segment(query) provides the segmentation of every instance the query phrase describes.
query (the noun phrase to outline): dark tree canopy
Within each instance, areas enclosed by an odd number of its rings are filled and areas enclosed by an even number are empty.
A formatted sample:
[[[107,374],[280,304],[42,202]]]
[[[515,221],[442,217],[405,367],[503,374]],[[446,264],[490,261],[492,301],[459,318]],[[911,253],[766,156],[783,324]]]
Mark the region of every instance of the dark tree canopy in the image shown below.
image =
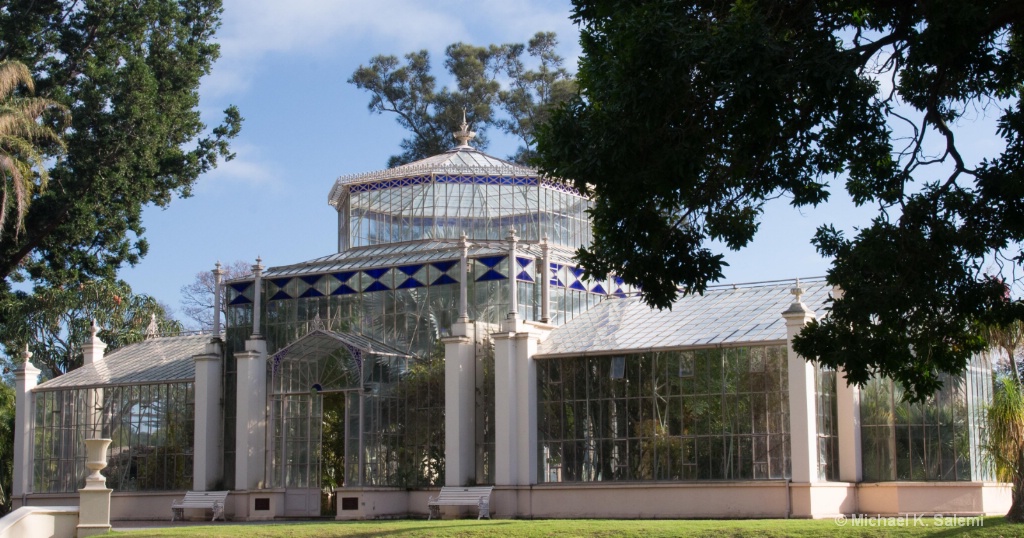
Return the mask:
[[[13,0],[0,9],[0,61],[15,60],[29,66],[35,80],[35,95],[63,104],[71,114],[71,124],[65,135],[66,153],[50,163],[48,189],[36,194],[25,217],[22,233],[0,235],[0,294],[9,293],[11,281],[29,279],[40,285],[85,281],[92,278],[113,279],[119,266],[136,263],[147,251],[140,214],[146,205],[166,206],[174,196],[189,196],[194,182],[222,158],[230,158],[227,141],[237,134],[242,119],[233,107],[225,111],[225,122],[209,131],[200,119],[198,85],[218,55],[218,45],[212,42],[222,11],[220,0],[88,0]]]
[[[405,54],[405,66],[395,56],[383,55],[373,57],[368,66],[359,66],[348,82],[372,94],[368,107],[374,113],[394,113],[398,122],[410,135],[401,141],[402,153],[391,157],[387,166],[396,166],[445,152],[454,146],[452,134],[464,117],[478,134],[473,143],[479,150],[488,148],[487,128],[493,126],[520,139],[522,144],[512,159],[522,163],[534,156],[534,127],[545,121],[553,108],[573,94],[575,86],[570,74],[562,67],[563,59],[554,52],[558,42],[553,32],[539,32],[526,44],[509,44],[480,47],[463,43],[450,44],[445,51],[445,69],[454,82],[454,88],[443,87],[437,91],[437,79],[432,75],[429,53],[425,50]],[[524,53],[536,61],[537,69],[529,69],[524,61]]]
[[[801,354],[826,366],[843,367],[850,382],[862,383],[878,372],[902,382],[917,399],[940,387],[939,372],[961,372],[972,355],[987,347],[978,324],[1024,318],[1022,304],[1006,295],[1024,259],[1024,116],[1019,107],[1024,71],[1024,3],[1014,0],[799,2],[760,1],[574,0],[574,19],[581,28],[580,90],[540,134],[538,148],[544,170],[594,194],[594,243],[578,253],[582,266],[592,274],[616,273],[628,283],[641,286],[644,299],[653,306],[668,307],[679,293],[700,293],[721,277],[725,257],[710,246],[716,240],[738,250],[754,238],[765,201],[786,196],[795,207],[825,203],[838,184],[857,204],[878,208],[877,216],[850,237],[830,226],[820,228],[812,241],[823,256],[835,258],[827,279],[845,292],[833,301],[829,317],[807,326],[794,345]],[[992,147],[979,163],[964,159],[958,130],[978,114],[998,118],[997,132],[1007,147]]]

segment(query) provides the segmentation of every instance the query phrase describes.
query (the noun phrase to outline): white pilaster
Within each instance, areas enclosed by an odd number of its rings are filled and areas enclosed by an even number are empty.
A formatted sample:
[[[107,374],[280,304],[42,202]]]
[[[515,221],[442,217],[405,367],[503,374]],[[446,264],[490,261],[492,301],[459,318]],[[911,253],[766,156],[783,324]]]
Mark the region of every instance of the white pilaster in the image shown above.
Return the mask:
[[[517,446],[517,439],[519,420],[518,390],[516,366],[516,347],[515,334],[508,332],[492,333],[495,352],[495,485],[517,485],[519,476]]]
[[[842,481],[858,483],[862,481],[863,477],[861,431],[860,404],[860,387],[848,385],[844,371],[837,371],[836,384],[837,412],[837,428],[839,452],[839,479]]]
[[[445,346],[445,480],[446,486],[464,486],[472,479],[476,480],[475,447],[476,417],[476,366],[472,328],[468,323],[457,322],[453,327],[454,336],[442,339]]]
[[[41,371],[33,366],[29,361],[32,355],[28,350],[26,345],[26,350],[22,353],[23,362],[15,371],[15,414],[14,449],[12,499],[16,502],[20,502],[22,496],[30,492],[30,481],[32,466],[32,433],[33,411],[32,390],[38,385],[38,377]]]
[[[104,353],[107,346],[98,336],[98,328],[95,320],[92,320],[90,327],[90,339],[82,346],[84,358],[83,363],[86,365],[101,361],[104,357]]]
[[[786,322],[787,334],[789,398],[792,477],[793,483],[818,483],[815,385],[814,366],[793,350],[792,340],[802,329],[804,325],[815,318],[814,313],[801,301],[802,289],[798,286],[792,289],[796,299],[782,315]]]
[[[516,259],[517,245],[518,239],[515,232],[515,228],[510,226],[508,232],[509,250],[508,259],[509,267],[508,271],[509,287],[509,306],[507,318],[514,320],[518,317],[518,294],[517,285],[518,263]]]
[[[235,490],[248,490],[257,489],[264,478],[265,462],[266,402],[266,342],[261,339],[250,339],[245,342],[245,351],[235,354],[237,369],[235,484]]]
[[[537,484],[537,390],[536,365],[533,356],[536,351],[538,341],[535,335],[528,332],[520,332],[514,336],[516,357],[515,367],[517,380],[517,425],[515,432],[516,450],[519,456],[517,483],[523,485]]]
[[[193,491],[212,491],[222,475],[221,466],[222,445],[221,440],[222,402],[222,354],[219,339],[207,344],[203,354],[194,356],[195,370],[194,450]]]
[[[542,312],[540,321],[545,324],[550,323],[550,288],[551,284],[550,269],[550,249],[548,237],[544,236],[541,243],[542,253],[542,266],[541,271],[538,271],[538,277],[537,282],[541,287]]]

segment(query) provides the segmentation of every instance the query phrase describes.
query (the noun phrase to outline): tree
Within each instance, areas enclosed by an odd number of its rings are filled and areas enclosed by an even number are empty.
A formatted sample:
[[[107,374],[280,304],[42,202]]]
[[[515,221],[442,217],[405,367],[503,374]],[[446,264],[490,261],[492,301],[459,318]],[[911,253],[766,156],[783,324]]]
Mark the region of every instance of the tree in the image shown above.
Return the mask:
[[[998,480],[1012,483],[1012,506],[1005,518],[1014,522],[1024,522],[1024,393],[1018,381],[1004,377],[998,381],[991,405],[986,409],[987,433],[987,452],[994,458]]]
[[[218,55],[218,45],[212,42],[222,11],[220,0],[96,0],[85,2],[73,0],[15,1],[0,11],[0,61],[19,61],[27,66],[36,79],[36,95],[65,106],[71,114],[70,128],[64,139],[67,149],[64,159],[45,160],[51,188],[33,194],[22,233],[0,235],[0,294],[11,294],[11,283],[28,278],[41,285],[64,285],[96,278],[113,279],[120,265],[137,263],[148,249],[140,216],[144,205],[166,206],[174,196],[187,197],[199,176],[216,165],[219,158],[230,159],[228,140],[237,134],[242,120],[234,106],[226,110],[224,122],[209,131],[200,119],[197,88]]]
[[[196,327],[201,330],[211,330],[213,325],[214,293],[215,279],[211,271],[202,271],[197,273],[193,282],[181,288],[182,298],[181,302],[184,315],[195,323]],[[224,273],[223,282],[248,276],[252,274],[251,264],[243,260],[237,260],[223,268]],[[222,294],[221,308],[222,322],[224,322],[226,313],[226,303]]]
[[[167,309],[150,296],[133,293],[130,287],[122,281],[95,280],[76,285],[39,289],[31,294],[16,292],[0,301],[0,317],[6,320],[0,327],[0,340],[6,351],[8,365],[22,361],[20,355],[27,344],[32,356],[32,362],[43,371],[44,379],[56,377],[81,366],[83,361],[83,345],[90,339],[90,323],[95,320],[99,329],[98,336],[107,344],[106,353],[111,352],[118,348],[144,339],[151,320],[155,315],[160,335],[175,334],[181,331],[181,324],[167,316]]]
[[[908,398],[919,401],[941,386],[940,373],[961,373],[970,357],[986,348],[980,321],[1024,319],[1024,304],[1008,299],[1000,275],[986,275],[986,266],[1011,275],[1024,261],[1024,115],[1018,106],[1024,74],[1024,4],[1010,0],[952,0],[940,3],[888,1],[778,3],[768,1],[716,2],[575,0],[573,18],[581,28],[580,93],[559,110],[540,134],[538,145],[544,170],[593,195],[594,242],[577,253],[582,267],[591,275],[618,274],[653,306],[668,308],[679,293],[699,293],[722,276],[725,256],[710,245],[715,240],[737,250],[752,241],[766,200],[785,196],[797,207],[827,202],[834,182],[841,181],[855,204],[878,207],[877,215],[851,238],[831,226],[820,227],[812,241],[821,255],[834,258],[827,280],[845,292],[831,302],[829,317],[806,326],[793,345],[798,352],[821,365],[843,369],[848,382],[862,385],[875,374],[891,377],[906,386]],[[958,129],[975,114],[998,116],[997,134],[1005,141],[976,164],[967,159]]]
[[[1024,347],[1024,321],[1015,320],[1005,325],[987,325],[982,328],[983,337],[988,344],[1001,350],[1006,353],[1009,367],[1014,381],[1017,385],[1021,385],[1022,381],[1018,365],[1017,350]]]
[[[403,153],[390,157],[388,167],[396,166],[445,152],[453,146],[452,132],[465,113],[466,120],[478,132],[474,144],[482,150],[488,147],[487,128],[493,126],[522,140],[523,144],[513,158],[521,162],[532,155],[533,133],[536,124],[544,120],[552,107],[569,96],[575,88],[571,78],[562,65],[564,60],[554,52],[558,42],[554,33],[539,32],[527,44],[510,44],[481,47],[456,42],[446,48],[445,68],[455,82],[455,89],[443,88],[437,92],[435,76],[431,75],[430,54],[425,50],[405,54],[406,65],[400,66],[398,57],[387,55],[374,56],[368,66],[359,66],[348,82],[371,93],[369,111],[380,114],[387,112],[396,114],[398,123],[411,134],[400,143]],[[526,69],[523,59],[524,52],[540,62],[537,70]],[[503,76],[510,81],[504,89],[501,82]],[[496,108],[505,111],[506,116],[498,116]]]
[[[34,91],[34,82],[26,66],[18,62],[6,61],[0,63],[0,180],[0,235],[3,234],[9,211],[14,211],[13,234],[17,235],[22,230],[25,214],[34,191],[44,188],[48,180],[44,148],[48,147],[63,150],[63,142],[54,128],[39,121],[45,112],[54,110],[62,113],[65,109],[53,101],[40,98],[20,96],[17,92],[20,85],[30,92]]]

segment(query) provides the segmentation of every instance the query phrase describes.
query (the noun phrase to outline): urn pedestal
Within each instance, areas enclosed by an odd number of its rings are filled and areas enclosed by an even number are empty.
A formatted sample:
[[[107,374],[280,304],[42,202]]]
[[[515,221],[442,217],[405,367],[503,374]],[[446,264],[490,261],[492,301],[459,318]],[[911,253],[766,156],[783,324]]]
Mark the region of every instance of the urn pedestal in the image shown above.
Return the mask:
[[[79,490],[80,498],[79,521],[77,528],[77,538],[83,538],[109,532],[111,528],[110,521],[110,502],[112,490],[106,487],[105,480],[100,471],[107,466],[107,450],[112,441],[111,439],[85,439],[87,450],[87,460],[85,466],[92,472],[86,478],[86,484],[84,488]]]

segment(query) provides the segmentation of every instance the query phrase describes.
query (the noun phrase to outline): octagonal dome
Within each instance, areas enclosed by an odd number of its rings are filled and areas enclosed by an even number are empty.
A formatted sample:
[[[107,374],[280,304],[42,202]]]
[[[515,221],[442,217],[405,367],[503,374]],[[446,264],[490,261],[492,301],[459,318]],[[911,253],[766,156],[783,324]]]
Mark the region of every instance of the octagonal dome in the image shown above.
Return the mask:
[[[542,176],[536,169],[519,165],[484,153],[469,145],[465,127],[457,136],[461,143],[447,152],[386,170],[343,176],[336,181],[329,195],[329,203],[338,210],[338,250],[412,241],[458,240],[464,232],[471,241],[501,240],[506,237],[511,226],[522,241],[535,242],[546,236],[554,244],[574,249],[590,243],[591,232],[587,211],[591,201],[570,186]]]

